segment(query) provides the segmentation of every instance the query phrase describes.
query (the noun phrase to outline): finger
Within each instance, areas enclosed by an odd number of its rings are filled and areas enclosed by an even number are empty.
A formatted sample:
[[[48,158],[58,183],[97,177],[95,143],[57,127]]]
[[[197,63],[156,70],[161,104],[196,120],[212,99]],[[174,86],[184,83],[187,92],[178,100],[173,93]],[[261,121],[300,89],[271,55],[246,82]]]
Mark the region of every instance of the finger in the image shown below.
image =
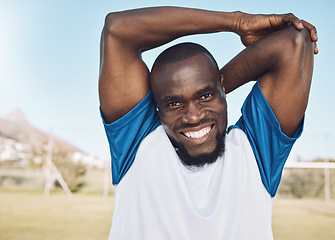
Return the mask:
[[[302,23],[304,27],[305,27],[309,30],[311,37],[312,41],[317,42],[318,40],[317,31],[315,27],[315,26],[304,20],[301,20]]]
[[[283,18],[283,22],[286,22],[288,24],[290,23],[294,25],[298,30],[302,30],[304,28],[303,24],[300,20],[300,19],[295,16],[294,14],[290,13],[286,14],[285,14]]]
[[[314,43],[314,54],[318,54],[319,52],[319,48],[318,50],[317,45],[315,41]]]

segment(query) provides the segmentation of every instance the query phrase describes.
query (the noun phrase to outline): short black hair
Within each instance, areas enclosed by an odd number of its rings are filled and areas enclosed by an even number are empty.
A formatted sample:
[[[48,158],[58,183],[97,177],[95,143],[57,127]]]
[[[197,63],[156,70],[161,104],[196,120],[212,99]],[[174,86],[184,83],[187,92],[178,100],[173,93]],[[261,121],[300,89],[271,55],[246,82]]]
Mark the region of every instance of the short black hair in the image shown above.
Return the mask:
[[[204,47],[198,44],[190,42],[185,42],[173,46],[168,48],[161,53],[156,59],[152,67],[151,72],[152,72],[157,68],[165,64],[169,63],[173,63],[188,59],[198,54],[206,54],[213,62],[218,69],[218,65],[216,61],[210,52]]]

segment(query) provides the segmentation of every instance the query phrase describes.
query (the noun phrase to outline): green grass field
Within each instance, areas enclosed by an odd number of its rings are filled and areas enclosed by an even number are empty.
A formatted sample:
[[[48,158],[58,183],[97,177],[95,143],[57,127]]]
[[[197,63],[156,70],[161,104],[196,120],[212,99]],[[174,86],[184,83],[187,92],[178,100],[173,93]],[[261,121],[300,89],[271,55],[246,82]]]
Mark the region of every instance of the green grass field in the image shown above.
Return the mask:
[[[321,200],[301,200],[293,199],[289,200],[285,199],[276,199],[274,204],[273,215],[273,222],[272,222],[274,237],[277,240],[295,239],[300,240],[335,240],[335,202],[333,201],[327,203]]]
[[[49,196],[44,196],[42,192],[0,190],[0,240],[17,240],[21,239],[38,240],[92,240],[107,239],[112,220],[113,204],[113,197],[102,197],[102,195],[81,193],[68,197],[62,192],[53,193]],[[335,239],[335,202],[325,203],[320,200],[289,200],[277,199],[274,206],[273,223],[274,236],[276,240],[294,239],[303,240],[315,239],[322,240],[330,240]]]
[[[38,240],[77,240],[107,239],[112,220],[113,202],[113,197],[102,197],[102,195],[98,195],[76,194],[71,197],[67,197],[63,192],[55,193],[45,197],[43,193],[23,192],[7,192],[0,191],[0,240],[17,240],[21,239]]]
[[[103,197],[104,170],[90,170],[85,176],[85,187],[71,197],[67,197],[61,189],[53,190],[49,196],[44,196],[41,186],[43,178],[42,172],[13,169],[9,171],[2,170],[2,177],[9,176],[14,176],[10,182],[18,181],[20,185],[0,186],[0,240],[20,240],[24,239],[35,240],[107,240],[112,219],[114,199],[111,193],[109,197]],[[321,200],[309,200],[283,199],[277,198],[274,203],[273,216],[273,231],[275,240],[335,240],[335,201],[327,203]]]

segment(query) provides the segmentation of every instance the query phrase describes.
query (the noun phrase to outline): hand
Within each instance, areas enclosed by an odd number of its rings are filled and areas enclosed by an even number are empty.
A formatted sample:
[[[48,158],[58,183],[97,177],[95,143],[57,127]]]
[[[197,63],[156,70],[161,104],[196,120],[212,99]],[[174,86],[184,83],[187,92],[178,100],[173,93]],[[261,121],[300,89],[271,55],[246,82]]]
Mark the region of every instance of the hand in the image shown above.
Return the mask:
[[[318,50],[316,43],[318,40],[316,29],[313,25],[306,21],[298,19],[296,16],[291,13],[287,14],[276,14],[266,15],[260,14],[254,15],[242,13],[239,21],[237,24],[237,33],[240,37],[243,44],[247,46],[272,33],[293,24],[298,30],[302,30],[305,26],[309,30],[311,35],[311,39],[314,43],[314,53],[317,54]]]

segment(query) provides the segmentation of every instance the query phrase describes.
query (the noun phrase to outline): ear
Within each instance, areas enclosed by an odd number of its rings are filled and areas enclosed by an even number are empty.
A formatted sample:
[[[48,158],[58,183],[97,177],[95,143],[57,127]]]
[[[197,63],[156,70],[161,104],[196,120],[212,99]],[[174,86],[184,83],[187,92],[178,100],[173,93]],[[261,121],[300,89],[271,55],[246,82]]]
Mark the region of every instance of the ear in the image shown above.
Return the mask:
[[[224,78],[222,74],[221,73],[220,78],[221,87],[225,95],[226,95],[225,86],[224,82]]]

